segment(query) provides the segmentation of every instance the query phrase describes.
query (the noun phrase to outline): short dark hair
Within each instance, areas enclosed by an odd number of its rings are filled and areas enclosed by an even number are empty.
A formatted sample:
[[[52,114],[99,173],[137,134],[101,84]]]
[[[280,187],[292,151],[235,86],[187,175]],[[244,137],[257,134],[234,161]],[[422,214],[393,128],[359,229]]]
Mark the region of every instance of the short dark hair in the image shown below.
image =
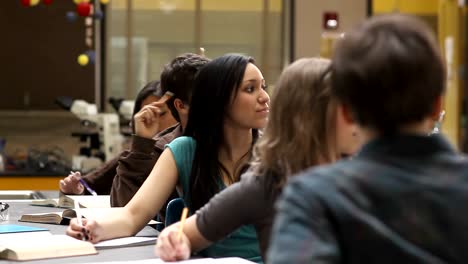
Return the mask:
[[[133,118],[137,112],[138,113],[141,110],[143,101],[148,97],[151,95],[153,95],[159,98],[161,98],[163,94],[160,84],[160,81],[156,80],[153,80],[146,84],[139,92],[136,97],[132,115],[132,124],[133,122]],[[132,126],[132,132],[135,133],[134,129],[133,123]]]
[[[337,44],[332,61],[332,92],[344,106],[348,106],[357,123],[362,126],[375,129],[382,134],[396,134],[401,126],[420,121],[431,114],[437,98],[442,95],[445,90],[445,71],[441,56],[434,34],[426,24],[415,17],[399,14],[390,14],[371,18],[348,33]]]
[[[133,115],[134,115],[140,111],[142,107],[142,103],[148,96],[153,95],[160,98],[163,94],[162,90],[160,86],[160,81],[156,80],[152,81],[151,81],[144,86],[139,92],[136,97],[133,111]]]
[[[192,101],[189,112],[189,116],[187,126],[184,132],[184,136],[189,136],[195,139],[196,143],[196,147],[192,167],[190,179],[190,194],[191,200],[190,209],[194,212],[208,202],[214,195],[220,191],[219,184],[219,175],[221,175],[223,169],[220,165],[218,156],[221,146],[225,143],[224,124],[226,114],[232,101],[235,97],[244,77],[245,71],[249,63],[255,64],[253,58],[238,54],[227,54],[214,59],[199,71],[195,79]],[[254,128],[252,131],[254,143],[258,137],[258,130]],[[230,180],[234,182],[236,178]],[[236,177],[239,175],[231,175]]]
[[[192,92],[194,79],[196,74],[200,68],[210,61],[208,58],[197,54],[187,53],[178,56],[164,66],[164,68],[161,74],[161,86],[164,93],[168,91],[175,93],[173,97],[167,101],[167,105],[175,119],[180,122],[180,117],[174,105],[174,100],[177,98],[181,100],[186,104],[190,104],[190,100]]]

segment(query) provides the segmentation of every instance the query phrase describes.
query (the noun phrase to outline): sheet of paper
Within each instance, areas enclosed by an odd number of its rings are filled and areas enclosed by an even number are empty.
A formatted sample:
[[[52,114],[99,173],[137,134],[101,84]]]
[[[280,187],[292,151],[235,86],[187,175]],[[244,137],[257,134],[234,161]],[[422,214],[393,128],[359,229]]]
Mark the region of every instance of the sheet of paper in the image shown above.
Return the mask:
[[[124,238],[120,238],[103,241],[95,244],[96,249],[112,248],[119,247],[131,246],[135,246],[148,245],[155,244],[156,238],[157,237],[122,237]]]
[[[256,263],[245,259],[244,259],[236,257],[229,257],[225,258],[212,259],[210,262],[210,263],[229,264],[254,264]]]
[[[10,233],[0,234],[0,246],[2,243],[2,241],[7,242],[13,241],[17,241],[20,243],[25,241],[26,240],[33,240],[46,238],[52,236],[52,234],[48,231],[43,231],[39,232],[15,233]]]
[[[96,196],[88,195],[66,195],[70,198],[74,200],[77,200],[80,205],[86,208],[110,208],[110,195],[100,195]]]
[[[205,258],[185,260],[186,261],[170,262],[170,263],[193,264],[254,264],[256,263],[241,258],[233,257],[227,258],[216,258],[218,259],[210,258]],[[161,259],[154,258],[152,259],[137,260],[123,261],[101,262],[96,262],[84,263],[87,264],[123,264],[127,263],[138,264],[159,264],[168,263],[161,260]]]

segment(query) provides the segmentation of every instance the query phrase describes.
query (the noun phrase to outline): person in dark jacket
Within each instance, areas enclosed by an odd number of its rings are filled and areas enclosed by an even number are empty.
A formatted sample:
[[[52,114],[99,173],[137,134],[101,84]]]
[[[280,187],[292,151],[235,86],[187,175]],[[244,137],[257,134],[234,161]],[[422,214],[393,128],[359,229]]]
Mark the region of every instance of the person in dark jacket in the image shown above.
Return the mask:
[[[467,263],[468,256],[468,158],[458,153],[442,134],[431,134],[432,130],[442,111],[442,102],[446,81],[444,64],[434,35],[425,23],[414,17],[398,14],[392,14],[372,18],[350,31],[337,44],[331,67],[332,93],[342,106],[347,120],[358,125],[365,145],[351,160],[341,161],[331,165],[311,169],[293,178],[285,188],[277,206],[277,210],[268,257],[271,264],[295,263]]]

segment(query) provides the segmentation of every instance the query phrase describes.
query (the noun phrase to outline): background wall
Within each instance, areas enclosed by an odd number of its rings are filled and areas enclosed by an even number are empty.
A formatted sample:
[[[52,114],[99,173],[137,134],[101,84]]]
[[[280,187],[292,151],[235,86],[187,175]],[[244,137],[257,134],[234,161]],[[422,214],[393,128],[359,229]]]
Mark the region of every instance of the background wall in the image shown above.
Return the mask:
[[[282,48],[283,44],[282,25],[282,0],[268,0],[268,8],[264,9],[265,5],[264,0],[239,0],[233,1],[201,0],[198,9],[195,0],[170,0],[166,1],[148,0],[141,0],[132,2],[132,22],[130,27],[133,37],[131,87],[127,85],[128,72],[126,55],[128,30],[127,25],[128,18],[126,0],[112,0],[109,6],[109,27],[108,60],[107,75],[108,79],[107,94],[117,96],[134,96],[140,88],[150,80],[158,79],[164,64],[179,54],[189,52],[199,52],[199,47],[204,47],[206,57],[213,58],[231,52],[243,53],[254,57],[269,85],[274,84],[282,69]],[[267,13],[266,25],[264,25],[264,12]],[[171,3],[173,10],[166,7]]]
[[[77,138],[71,137],[72,131],[77,131],[80,127],[80,121],[70,113],[59,108],[54,101],[57,96],[64,95],[87,100],[89,102],[94,102],[94,67],[90,65],[85,67],[79,66],[76,59],[78,55],[88,49],[85,45],[85,27],[83,18],[79,18],[72,24],[66,18],[66,12],[75,10],[76,6],[72,0],[66,0],[55,1],[49,6],[40,3],[36,6],[30,7],[25,7],[20,4],[21,0],[8,0],[0,2],[0,30],[2,34],[0,44],[0,70],[1,74],[0,89],[0,138],[6,139],[6,147],[5,151],[9,156],[24,157],[30,150],[35,149],[43,151],[53,150],[65,153],[68,159],[73,154],[77,154],[80,144]]]
[[[85,43],[85,30],[84,19],[80,17],[73,23],[68,22],[66,18],[67,11],[74,11],[76,5],[71,1],[55,1],[49,6],[40,3],[36,6],[30,7],[25,7],[21,5],[19,0],[9,0],[0,2],[0,31],[2,35],[0,43],[0,54],[1,62],[0,67],[1,77],[0,88],[2,92],[0,99],[0,109],[15,110],[44,110],[59,109],[54,103],[55,98],[60,95],[67,95],[90,101],[94,100],[94,70],[92,66],[83,67],[78,64],[76,59],[79,54],[87,50]]]
[[[0,28],[4,34],[4,41],[0,42],[0,58],[6,58],[8,62],[0,65],[0,69],[7,75],[7,81],[0,84],[0,88],[5,92],[0,100],[0,137],[7,140],[6,151],[8,155],[24,155],[30,148],[47,149],[61,148],[68,157],[77,153],[80,145],[77,138],[72,137],[71,133],[80,129],[80,121],[73,115],[57,107],[53,102],[58,95],[67,95],[93,102],[94,98],[93,67],[81,67],[76,62],[77,55],[86,50],[84,41],[85,31],[84,22],[81,17],[74,23],[69,23],[66,18],[66,12],[75,10],[75,5],[72,0],[54,1],[52,5],[46,6],[40,3],[36,6],[27,8],[22,6],[19,0],[10,0],[0,2]],[[268,20],[264,28],[262,8],[265,2],[261,0],[245,0],[231,1],[203,0],[200,13],[201,23],[198,38],[196,35],[195,0],[172,0],[168,1],[146,0],[132,1],[133,9],[131,26],[133,34],[132,57],[133,71],[131,77],[133,88],[130,93],[126,92],[128,84],[126,78],[128,73],[126,57],[127,33],[127,0],[112,0],[108,6],[107,21],[107,85],[106,96],[133,98],[140,88],[150,80],[158,79],[163,65],[179,54],[187,52],[198,52],[198,46],[205,47],[207,57],[215,57],[228,52],[241,52],[255,57],[270,85],[274,83],[282,68],[281,39],[282,24],[281,0],[269,0]],[[171,3],[176,4],[173,10],[165,8]],[[114,111],[105,103],[109,112]],[[264,42],[268,44],[268,49],[264,49]]]
[[[66,22],[65,13],[75,8],[72,0],[55,1],[50,7],[40,5],[30,8],[21,7],[20,0],[10,0],[0,2],[0,28],[4,34],[0,43],[1,72],[9,82],[1,81],[0,89],[5,92],[0,98],[0,109],[8,108],[14,104],[17,111],[0,111],[0,138],[7,138],[7,154],[26,152],[31,147],[43,149],[60,148],[70,157],[78,152],[80,142],[70,134],[80,128],[80,121],[71,114],[56,107],[53,102],[57,94],[67,94],[93,102],[94,88],[92,67],[81,67],[76,62],[76,56],[84,50],[84,28],[82,20],[74,24]],[[201,9],[201,46],[205,47],[207,57],[215,57],[227,52],[242,52],[254,56],[259,64],[266,61],[261,67],[267,81],[272,87],[283,67],[284,52],[282,0],[270,0],[267,25],[263,28],[262,14],[263,0],[244,0],[232,1],[204,0]],[[135,94],[144,82],[158,77],[163,64],[182,52],[195,51],[194,0],[173,1],[181,5],[172,13],[161,10],[161,3],[170,1],[134,1],[133,25],[134,41],[138,45],[133,45],[134,61],[133,81]],[[340,14],[340,30],[345,30],[366,17],[366,0],[330,0],[324,1],[296,0],[284,0],[294,2],[294,58],[318,55],[322,28],[322,12],[335,11]],[[108,41],[107,96],[125,96],[125,68],[126,28],[125,0],[112,0],[108,17]],[[25,92],[30,90],[29,99],[25,101]],[[268,44],[267,53],[263,47],[264,42]],[[136,57],[148,59],[140,62]],[[146,3],[156,6],[139,6]],[[143,65],[141,72],[137,68]],[[43,109],[38,112],[31,109]]]
[[[327,11],[333,11],[338,13],[339,17],[339,30],[343,32],[345,31],[354,25],[364,20],[367,16],[367,0],[355,0],[351,1],[347,0],[333,0],[321,1],[299,0],[295,0],[294,23],[294,57],[295,59],[303,57],[318,56],[320,49],[320,36],[322,32],[322,21],[323,13]]]

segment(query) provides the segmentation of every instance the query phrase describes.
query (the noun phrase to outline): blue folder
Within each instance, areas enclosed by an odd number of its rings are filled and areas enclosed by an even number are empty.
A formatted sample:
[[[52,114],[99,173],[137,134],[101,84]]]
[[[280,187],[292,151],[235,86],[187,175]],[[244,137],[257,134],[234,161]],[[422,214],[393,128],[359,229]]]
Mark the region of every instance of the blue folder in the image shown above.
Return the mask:
[[[0,234],[7,233],[25,232],[42,231],[48,231],[48,229],[44,228],[35,227],[31,226],[18,225],[10,224],[3,224],[5,225],[0,225]]]

